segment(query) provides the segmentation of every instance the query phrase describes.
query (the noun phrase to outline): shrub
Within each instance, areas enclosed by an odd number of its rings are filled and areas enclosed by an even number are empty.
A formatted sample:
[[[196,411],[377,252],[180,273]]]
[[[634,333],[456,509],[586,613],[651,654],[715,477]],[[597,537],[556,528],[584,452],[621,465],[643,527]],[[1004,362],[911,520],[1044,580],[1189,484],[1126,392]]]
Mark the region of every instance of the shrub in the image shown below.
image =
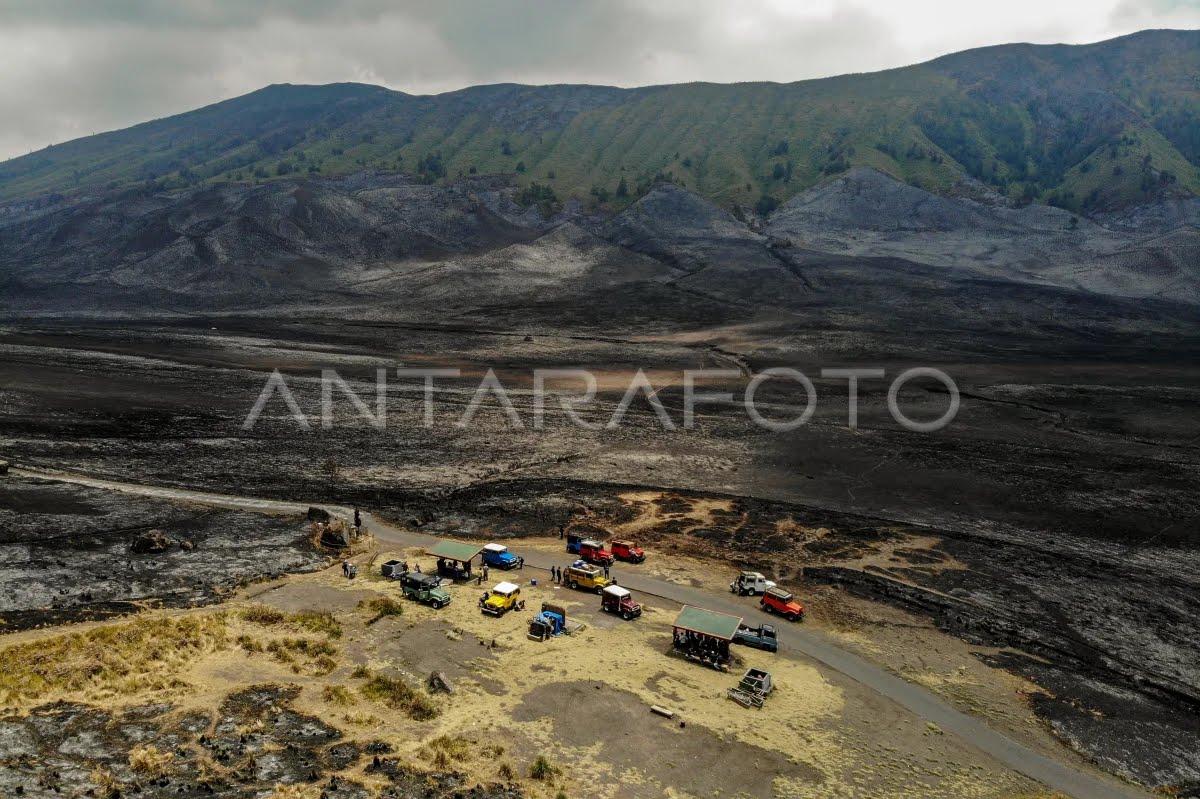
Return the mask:
[[[559,769],[552,764],[544,755],[539,755],[530,768],[530,777],[537,780],[546,781],[550,780],[559,773]]]
[[[328,685],[322,691],[322,697],[325,702],[336,705],[345,706],[352,705],[355,701],[353,695],[348,689],[340,685]]]

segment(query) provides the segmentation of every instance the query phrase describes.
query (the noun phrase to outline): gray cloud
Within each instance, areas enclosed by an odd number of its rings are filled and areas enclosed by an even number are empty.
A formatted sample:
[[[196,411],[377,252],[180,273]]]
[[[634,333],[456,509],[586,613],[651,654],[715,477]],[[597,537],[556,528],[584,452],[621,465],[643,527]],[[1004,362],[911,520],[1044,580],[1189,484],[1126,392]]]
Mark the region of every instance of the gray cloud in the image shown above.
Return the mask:
[[[379,0],[203,0],[164,3],[153,0],[41,0],[35,3],[0,1],[0,159],[56,142],[187,110],[275,83],[373,82],[414,93],[438,92],[475,84],[513,81],[531,83],[580,82],[631,85],[689,81],[795,80],[904,65],[960,49],[1007,41],[1092,41],[1147,27],[1194,27],[1200,25],[1200,2],[1173,0],[1009,0],[990,18],[971,3],[952,6],[934,0],[810,0],[747,0],[736,4],[711,0],[576,0],[572,2],[459,0],[396,2]]]

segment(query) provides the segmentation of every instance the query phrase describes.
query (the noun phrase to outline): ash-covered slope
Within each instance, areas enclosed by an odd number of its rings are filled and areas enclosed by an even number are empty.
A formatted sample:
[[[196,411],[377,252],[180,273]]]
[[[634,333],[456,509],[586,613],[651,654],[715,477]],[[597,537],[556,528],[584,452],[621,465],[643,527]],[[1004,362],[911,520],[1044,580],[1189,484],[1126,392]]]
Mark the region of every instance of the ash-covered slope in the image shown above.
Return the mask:
[[[1168,299],[1200,304],[1200,268],[1194,256],[1200,233],[1189,215],[1190,205],[1177,203],[1161,211],[1134,211],[1159,222],[1147,230],[1135,224],[1120,225],[1114,216],[1111,229],[1058,208],[1035,205],[1015,206],[977,185],[964,186],[971,197],[945,197],[926,192],[872,169],[859,169],[786,202],[770,219],[767,231],[799,248],[854,256],[902,258],[912,262],[958,269],[989,278],[1042,284],[1119,297]]]
[[[343,292],[379,264],[425,261],[460,253],[478,252],[537,237],[542,233],[540,216],[526,214],[502,195],[503,181],[464,182],[448,188],[423,185],[404,178],[365,175],[333,181],[278,182],[257,187],[227,186],[149,195],[135,194],[73,206],[42,216],[12,220],[0,227],[0,269],[8,306],[16,309],[153,311],[246,308],[318,300],[327,292]]]
[[[766,231],[680,186],[662,183],[615,217],[589,217],[570,204],[552,220],[515,201],[520,192],[509,180],[472,179],[441,186],[381,174],[119,196],[0,224],[0,307],[11,316],[109,314],[149,317],[172,313],[330,314],[350,318],[419,322],[457,320],[476,326],[639,332],[759,321],[823,332],[796,337],[790,346],[858,352],[865,342],[902,354],[909,348],[959,352],[987,341],[1018,349],[1022,342],[1059,340],[1094,349],[1114,340],[1138,346],[1161,337],[1194,337],[1198,324],[1195,238],[1186,207],[1131,212],[1130,217],[1164,220],[1154,229],[1131,222],[1104,227],[1047,207],[1010,207],[974,186],[975,200],[934,196],[875,172],[857,171],[794,199],[770,219]]]

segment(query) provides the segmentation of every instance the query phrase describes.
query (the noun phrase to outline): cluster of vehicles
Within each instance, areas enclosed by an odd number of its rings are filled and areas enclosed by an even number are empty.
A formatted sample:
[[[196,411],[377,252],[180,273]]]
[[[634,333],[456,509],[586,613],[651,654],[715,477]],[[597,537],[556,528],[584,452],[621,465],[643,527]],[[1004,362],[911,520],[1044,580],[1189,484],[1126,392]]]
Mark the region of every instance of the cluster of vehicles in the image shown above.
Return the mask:
[[[577,535],[567,535],[566,549],[580,558],[563,572],[562,584],[574,590],[593,592],[600,596],[600,610],[630,621],[641,616],[643,609],[629,590],[604,574],[617,559],[638,564],[645,561],[645,552],[632,541],[614,540],[607,547],[598,540]],[[675,648],[686,656],[723,669],[731,658],[728,644],[737,644],[769,652],[778,651],[778,633],[771,624],[749,625],[738,619],[695,608],[689,608],[694,617],[715,626],[716,633],[676,625]],[[730,584],[730,592],[740,596],[758,597],[761,610],[794,622],[803,620],[805,611],[793,595],[759,572],[742,570]],[[398,561],[390,561],[381,567],[382,573],[399,580],[404,596],[439,610],[451,602],[451,596],[437,576],[402,570]],[[496,617],[524,608],[520,585],[505,579],[483,594],[479,601],[481,612]],[[561,606],[545,603],[530,623],[529,637],[540,641],[567,631],[566,612]],[[479,550],[482,564],[505,571],[524,568],[524,559],[512,553],[503,544],[489,543]],[[758,690],[748,690],[748,683],[729,693],[732,698],[748,706],[761,706],[761,698],[770,691],[770,673],[765,673],[765,686],[760,684]]]
[[[634,542],[629,540],[614,540],[610,542],[610,548],[606,549],[602,542],[576,534],[566,534],[566,552],[578,555],[588,563],[603,566],[611,566],[617,561],[639,564],[645,561],[646,557],[645,551]]]
[[[761,573],[752,571],[742,571],[730,584],[730,591],[740,596],[754,596],[761,595],[760,606],[766,613],[777,613],[789,621],[802,621],[805,614],[805,608],[797,602],[793,594],[777,586],[775,582],[764,577]]]

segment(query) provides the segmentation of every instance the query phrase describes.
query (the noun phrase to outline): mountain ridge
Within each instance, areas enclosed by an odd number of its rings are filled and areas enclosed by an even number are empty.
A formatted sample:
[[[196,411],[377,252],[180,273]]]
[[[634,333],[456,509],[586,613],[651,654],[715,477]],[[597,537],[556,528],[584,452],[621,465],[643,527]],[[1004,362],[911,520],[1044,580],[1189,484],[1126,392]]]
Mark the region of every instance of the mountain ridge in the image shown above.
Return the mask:
[[[510,174],[523,186],[546,185],[559,201],[573,197],[596,207],[619,209],[666,179],[726,206],[767,212],[794,195],[856,167],[872,167],[920,188],[945,194],[967,176],[1018,202],[1043,202],[1090,213],[1162,198],[1200,195],[1200,31],[1146,31],[1090,45],[999,45],[949,54],[918,65],[795,82],[691,83],[629,88],[566,84],[539,86],[505,83],[469,87],[435,95],[417,95],[357,82],[316,85],[276,84],[192,111],[57,145],[0,164],[0,203],[43,202],[133,188],[154,190],[224,182],[259,182],[298,175],[338,176],[364,170],[397,171],[434,184],[473,174]]]

